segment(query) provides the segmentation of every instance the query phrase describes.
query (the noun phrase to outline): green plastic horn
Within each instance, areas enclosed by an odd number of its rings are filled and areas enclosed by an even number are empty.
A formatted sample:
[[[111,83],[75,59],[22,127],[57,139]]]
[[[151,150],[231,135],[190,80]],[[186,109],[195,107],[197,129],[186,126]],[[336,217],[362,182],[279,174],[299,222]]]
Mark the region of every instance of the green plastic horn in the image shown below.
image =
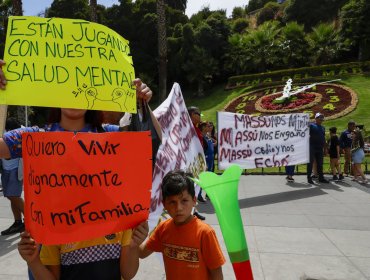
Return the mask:
[[[252,280],[253,277],[247,245],[238,201],[238,184],[243,170],[237,165],[232,165],[226,169],[222,175],[218,175],[212,172],[203,172],[199,175],[199,179],[193,179],[201,188],[205,190],[211,201],[216,211],[217,216],[226,245],[229,257],[233,267],[235,275],[237,280]]]

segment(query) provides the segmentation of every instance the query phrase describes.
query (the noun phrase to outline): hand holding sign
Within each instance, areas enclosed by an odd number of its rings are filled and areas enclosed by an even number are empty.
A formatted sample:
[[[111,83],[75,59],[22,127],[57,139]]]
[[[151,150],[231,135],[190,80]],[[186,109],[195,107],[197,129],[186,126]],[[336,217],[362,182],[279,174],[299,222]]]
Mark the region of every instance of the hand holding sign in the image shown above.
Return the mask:
[[[29,264],[35,261],[39,260],[39,246],[31,236],[29,232],[25,231],[20,234],[21,239],[19,243],[18,244],[18,250],[22,258]]]
[[[115,111],[136,112],[136,103],[135,90],[132,83],[135,76],[128,41],[112,30],[102,25],[82,20],[70,19],[29,17],[9,17],[4,59],[7,63],[4,69],[9,83],[7,88],[13,92],[0,99],[0,104],[57,107]]]
[[[140,223],[137,227],[133,229],[132,239],[131,244],[132,246],[137,247],[141,245],[147,237],[149,232],[149,228],[148,223],[147,221]]]
[[[150,88],[144,83],[142,83],[141,79],[137,78],[133,81],[133,82],[136,87],[136,92],[138,99],[141,99],[147,102],[149,102],[152,97],[153,94]]]
[[[141,222],[147,219],[149,212],[151,180],[151,144],[148,132],[102,133],[97,134],[92,133],[53,132],[23,133],[23,146],[22,151],[24,160],[25,182],[25,214],[26,228],[39,243],[46,244],[61,244],[93,238],[135,227]],[[145,226],[140,226],[135,237],[135,243],[139,243],[145,234]],[[140,149],[131,148],[132,143],[138,145]],[[140,176],[136,176],[138,170],[140,170]]]

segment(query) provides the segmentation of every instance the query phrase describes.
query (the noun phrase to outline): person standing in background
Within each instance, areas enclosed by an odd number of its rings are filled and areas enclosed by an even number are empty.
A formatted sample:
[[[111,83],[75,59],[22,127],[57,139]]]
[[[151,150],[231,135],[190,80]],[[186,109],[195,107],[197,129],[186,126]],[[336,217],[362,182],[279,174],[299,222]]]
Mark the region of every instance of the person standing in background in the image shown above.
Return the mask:
[[[339,140],[337,134],[337,129],[336,127],[332,127],[329,129],[330,133],[329,148],[330,164],[333,176],[333,180],[335,181],[342,180],[344,179],[343,175],[341,171],[340,162],[340,149]],[[337,173],[337,171],[339,176],[338,178]]]
[[[200,123],[199,127],[203,135],[203,139],[206,143],[206,149],[204,150],[206,161],[207,167],[207,171],[212,171],[214,167],[214,142],[212,138],[210,136],[209,127],[209,123],[207,122],[203,122],[201,123]]]
[[[324,183],[330,183],[324,178],[323,171],[323,160],[324,152],[326,144],[325,135],[325,129],[322,125],[324,118],[322,114],[318,112],[315,116],[315,123],[311,123],[309,126],[310,139],[309,141],[310,145],[309,149],[310,153],[310,161],[307,165],[307,180],[309,184],[314,184],[314,183],[311,177],[313,160],[316,160],[317,166],[317,170],[319,178],[319,182]]]
[[[286,178],[287,182],[291,182],[292,184],[294,181],[294,177],[293,179],[294,173],[295,165],[288,165],[290,166],[285,166],[285,169],[287,177]]]
[[[364,148],[364,142],[361,131],[359,129],[355,129],[357,130],[352,131],[352,150],[351,148],[353,167],[353,172],[354,176],[353,180],[357,181],[360,183],[366,184],[369,182],[368,181],[362,170],[362,169],[361,165],[365,157]]]
[[[213,155],[214,160],[217,159],[218,147],[218,143],[216,131],[213,122],[209,122],[208,131],[209,129],[210,136],[213,142],[214,146],[214,157]],[[213,167],[211,171],[214,172],[215,170],[215,164],[213,164]]]
[[[343,149],[344,153],[344,161],[345,159],[344,166],[344,172],[347,176],[352,173],[351,170],[351,156],[352,136],[352,132],[355,130],[356,126],[355,122],[353,120],[349,121],[347,125],[347,129],[341,133],[339,140],[341,149]]]
[[[200,143],[204,151],[206,144],[206,142],[204,141],[202,133],[199,128],[199,125],[201,121],[201,113],[199,108],[194,106],[187,107],[188,113],[192,122]],[[206,202],[202,195],[202,191],[201,188],[197,197],[198,201],[201,202]],[[205,217],[201,215],[196,211],[194,211],[194,215],[199,219],[201,220],[205,220]]]

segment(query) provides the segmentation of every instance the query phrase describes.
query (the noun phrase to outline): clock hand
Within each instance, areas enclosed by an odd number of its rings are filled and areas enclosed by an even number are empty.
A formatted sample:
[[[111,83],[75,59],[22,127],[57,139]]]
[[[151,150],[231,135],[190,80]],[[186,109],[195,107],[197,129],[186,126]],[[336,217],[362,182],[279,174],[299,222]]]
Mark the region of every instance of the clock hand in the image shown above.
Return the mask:
[[[289,79],[286,86],[284,88],[283,94],[282,96],[275,99],[276,100],[284,100],[284,99],[289,97],[293,95],[295,95],[301,92],[303,92],[308,89],[312,88],[317,85],[327,83],[333,82],[341,80],[342,79],[338,79],[332,80],[316,83],[310,84],[302,87],[292,92],[289,92],[289,95],[287,95],[285,94],[285,90],[287,86],[289,81],[290,81],[291,84],[291,79]]]
[[[327,81],[316,83],[315,83],[308,85],[302,87],[290,93],[292,94],[289,95],[295,95],[308,89],[312,88],[317,85],[327,83],[333,82],[341,80],[342,79],[336,79],[334,80]]]
[[[276,98],[276,100],[282,100],[290,97],[291,94],[290,93],[292,81],[292,79],[288,79],[285,86],[283,90],[283,93],[281,97]]]

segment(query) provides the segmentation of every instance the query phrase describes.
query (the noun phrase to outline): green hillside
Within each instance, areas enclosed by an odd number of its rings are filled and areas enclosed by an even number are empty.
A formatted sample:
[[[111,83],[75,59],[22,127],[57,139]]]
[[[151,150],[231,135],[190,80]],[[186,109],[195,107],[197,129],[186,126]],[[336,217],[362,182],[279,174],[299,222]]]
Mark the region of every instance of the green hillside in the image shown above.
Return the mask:
[[[360,75],[343,78],[341,82],[346,86],[352,89],[357,93],[358,99],[358,103],[356,109],[347,115],[333,120],[324,121],[324,126],[328,128],[334,126],[338,128],[339,133],[345,129],[349,120],[354,120],[357,124],[364,125],[364,133],[367,137],[367,141],[369,141],[370,131],[370,75],[365,73],[364,75]],[[220,85],[208,91],[205,97],[201,98],[191,98],[185,97],[186,106],[194,105],[199,107],[204,115],[201,119],[211,121],[217,124],[216,118],[216,112],[221,111],[233,99],[246,92],[245,88],[230,90],[225,90],[225,85]],[[284,168],[279,168],[258,168],[246,171],[250,174],[268,174],[285,173]],[[324,157],[324,173],[330,173],[329,157]],[[369,163],[370,154],[367,154],[363,165],[363,169],[367,174],[369,171],[368,161]],[[301,174],[306,174],[306,165],[299,165],[297,171]],[[217,168],[217,162],[215,160],[216,172],[220,172]]]
[[[339,131],[340,131],[345,129],[349,120],[354,120],[359,124],[363,124],[368,134],[370,130],[370,74],[365,75],[351,76],[341,80],[343,84],[353,89],[357,93],[359,101],[356,109],[347,115],[337,119],[324,122],[325,127],[337,126]],[[212,121],[216,123],[216,111],[222,111],[225,106],[232,100],[241,94],[245,92],[244,88],[232,90],[225,90],[225,85],[220,85],[208,91],[205,97],[199,98],[200,97],[195,98],[185,97],[186,106],[194,105],[199,107],[204,115],[202,119]]]

